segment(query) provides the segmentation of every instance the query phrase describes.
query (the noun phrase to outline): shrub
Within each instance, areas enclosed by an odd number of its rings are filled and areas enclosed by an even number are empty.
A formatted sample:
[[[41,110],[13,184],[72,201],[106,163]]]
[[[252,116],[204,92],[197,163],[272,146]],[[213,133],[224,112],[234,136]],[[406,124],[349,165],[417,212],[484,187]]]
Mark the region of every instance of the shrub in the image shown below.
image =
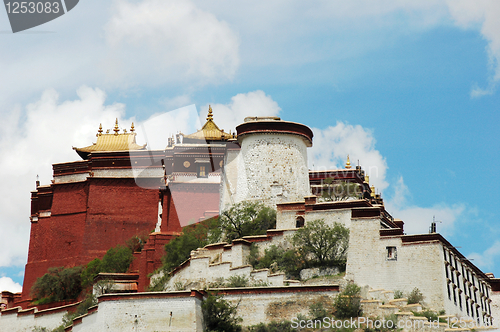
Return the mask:
[[[400,299],[404,297],[404,295],[402,291],[400,290],[395,290],[394,293],[394,299]]]
[[[282,321],[280,322],[271,322],[268,324],[261,323],[257,325],[251,326],[248,327],[249,331],[252,332],[294,332],[298,330],[291,327],[292,326],[292,322],[288,321]]]
[[[287,277],[298,277],[303,265],[303,263],[298,253],[295,249],[287,250],[275,245],[272,245],[266,249],[264,255],[259,258],[258,256],[258,249],[253,243],[250,252],[250,256],[249,261],[255,269],[259,269],[268,268],[273,269],[273,267],[277,268],[278,270],[286,272]]]
[[[143,232],[138,235],[134,236],[133,237],[126,241],[126,246],[133,252],[141,252],[149,236],[149,233],[145,232]]]
[[[379,327],[375,327],[373,323],[368,325],[364,330],[364,332],[386,332],[399,330],[397,325],[398,319],[397,315],[393,314],[390,315],[385,317],[384,317],[383,321],[385,321],[385,323]],[[374,321],[379,320],[380,322],[380,320],[379,316],[377,318],[372,321]]]
[[[234,287],[244,287],[248,286],[249,282],[248,278],[246,276],[242,276],[236,275],[238,276],[233,276],[229,277],[227,282],[226,285],[226,286],[231,288]]]
[[[36,298],[35,304],[39,304],[48,303],[66,300],[76,299],[82,290],[80,273],[81,275],[82,267],[76,267],[69,268],[59,267],[52,267],[54,268],[49,268],[47,273],[41,277],[37,279],[32,288],[32,295],[35,300]]]
[[[206,327],[205,331],[237,332],[243,330],[239,324],[243,319],[236,317],[237,306],[231,304],[220,296],[209,293],[202,303],[202,309],[205,327]]]
[[[329,317],[331,314],[330,310],[326,309],[323,302],[317,302],[310,305],[309,309],[309,314],[312,320],[321,320],[325,317]]]
[[[408,302],[406,303],[411,304],[415,304],[419,303],[423,301],[424,297],[420,290],[418,288],[414,288],[410,293],[407,298]]]
[[[166,254],[163,258],[163,269],[165,273],[168,273],[190,257],[191,251],[205,246],[213,241],[217,242],[220,235],[218,218],[212,218],[196,224],[185,227],[184,226],[183,233],[175,238],[165,245],[165,250]]]
[[[354,317],[359,317],[362,313],[360,299],[360,287],[353,283],[349,283],[346,287],[344,291],[337,296],[334,302],[335,317],[340,319]]]
[[[431,322],[438,321],[438,315],[436,312],[429,310],[424,310],[426,311],[417,312],[413,312],[414,316],[426,317],[430,323]]]
[[[126,273],[133,259],[133,255],[132,250],[124,246],[119,245],[108,250],[102,259],[95,259],[87,264],[86,268],[82,271],[81,276],[82,286],[85,288],[93,284],[94,278],[100,273]]]

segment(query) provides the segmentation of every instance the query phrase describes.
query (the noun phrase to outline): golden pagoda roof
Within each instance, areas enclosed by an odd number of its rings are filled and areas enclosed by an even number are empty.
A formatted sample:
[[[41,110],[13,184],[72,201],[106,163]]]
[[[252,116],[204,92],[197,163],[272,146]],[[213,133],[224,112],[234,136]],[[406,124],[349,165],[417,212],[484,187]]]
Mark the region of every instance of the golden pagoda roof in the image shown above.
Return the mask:
[[[83,159],[88,159],[88,155],[92,152],[122,151],[139,150],[144,150],[147,144],[141,145],[136,144],[136,136],[134,124],[131,125],[130,133],[129,134],[125,128],[123,133],[119,133],[118,120],[116,119],[113,135],[109,133],[109,130],[103,135],[102,124],[100,124],[97,135],[97,141],[91,145],[83,148],[72,147]]]
[[[184,136],[184,139],[212,141],[223,141],[234,138],[236,137],[230,133],[226,133],[217,126],[213,120],[213,112],[211,107],[209,104],[208,116],[207,114],[206,122],[202,128],[195,133]]]

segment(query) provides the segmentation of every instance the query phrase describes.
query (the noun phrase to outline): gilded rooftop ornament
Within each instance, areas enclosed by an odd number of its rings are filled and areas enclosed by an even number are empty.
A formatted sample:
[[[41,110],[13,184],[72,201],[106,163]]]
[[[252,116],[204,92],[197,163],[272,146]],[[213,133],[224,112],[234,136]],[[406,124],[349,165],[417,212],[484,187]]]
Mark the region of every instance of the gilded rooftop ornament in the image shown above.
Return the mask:
[[[113,131],[114,129],[115,135],[118,135],[119,129],[118,124],[118,120],[116,117],[116,120],[115,125]]]
[[[351,169],[351,165],[349,155],[347,155],[347,161],[345,167],[347,169]]]
[[[192,140],[201,141],[201,140],[206,141],[224,141],[235,137],[229,133],[226,133],[217,126],[213,120],[213,112],[211,106],[209,105],[208,113],[206,118],[206,122],[201,129],[194,133],[189,135],[183,136],[187,143]]]

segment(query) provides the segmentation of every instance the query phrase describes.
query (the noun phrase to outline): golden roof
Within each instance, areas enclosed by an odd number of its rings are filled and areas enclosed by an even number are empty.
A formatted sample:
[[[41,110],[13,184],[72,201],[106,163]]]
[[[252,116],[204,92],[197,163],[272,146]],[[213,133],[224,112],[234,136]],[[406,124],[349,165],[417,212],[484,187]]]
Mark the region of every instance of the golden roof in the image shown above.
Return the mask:
[[[231,133],[225,133],[224,130],[219,129],[217,125],[213,122],[213,114],[211,106],[209,104],[208,116],[207,114],[206,122],[202,128],[196,132],[192,134],[184,136],[184,139],[204,140],[209,141],[222,141],[230,139],[235,138]]]
[[[109,130],[103,135],[102,124],[100,124],[97,136],[97,141],[91,145],[83,148],[72,147],[83,159],[87,159],[89,154],[93,152],[120,151],[141,150],[145,149],[146,145],[137,145],[135,139],[136,135],[135,131],[134,124],[131,125],[130,134],[124,128],[123,133],[119,133],[118,121],[117,118],[113,129],[114,133],[110,135]]]

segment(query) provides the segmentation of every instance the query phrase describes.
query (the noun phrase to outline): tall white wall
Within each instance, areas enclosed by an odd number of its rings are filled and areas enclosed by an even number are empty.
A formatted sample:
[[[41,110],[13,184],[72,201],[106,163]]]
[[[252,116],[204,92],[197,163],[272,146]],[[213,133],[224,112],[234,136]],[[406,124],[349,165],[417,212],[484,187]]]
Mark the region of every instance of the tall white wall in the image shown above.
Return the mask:
[[[309,178],[307,164],[307,146],[303,139],[298,136],[289,134],[255,133],[243,137],[241,143],[240,158],[237,159],[237,186],[235,196],[235,203],[247,200],[261,200],[270,205],[274,205],[282,202],[301,201],[306,196],[310,194]]]
[[[196,331],[202,332],[202,323],[201,300],[195,297],[181,296],[180,294],[185,292],[180,292],[178,297],[162,297],[156,298],[153,293],[150,298],[126,298],[109,301],[103,301],[99,303],[97,311],[83,318],[81,323],[73,326],[72,332],[81,332],[118,331],[124,332],[147,331],[187,331],[191,332]]]

